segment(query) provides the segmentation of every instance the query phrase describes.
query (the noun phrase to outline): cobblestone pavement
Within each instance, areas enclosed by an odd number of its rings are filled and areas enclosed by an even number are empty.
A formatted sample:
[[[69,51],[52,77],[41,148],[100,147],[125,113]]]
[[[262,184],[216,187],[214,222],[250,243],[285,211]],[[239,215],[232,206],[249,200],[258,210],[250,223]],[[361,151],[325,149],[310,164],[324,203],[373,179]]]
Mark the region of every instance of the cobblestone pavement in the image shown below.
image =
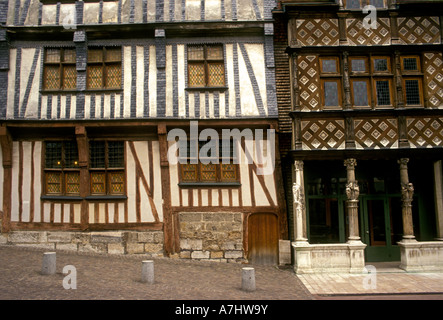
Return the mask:
[[[148,256],[124,256],[57,252],[57,264],[56,275],[40,275],[42,262],[43,250],[38,249],[0,245],[0,300],[96,300],[136,300],[140,299],[147,300],[310,300],[314,298],[291,269],[280,269],[270,266],[254,266],[256,275],[256,289],[253,293],[241,291],[241,268],[246,265],[232,263],[187,261],[165,258],[154,258],[155,283],[151,285],[141,282],[141,261],[148,260]],[[63,274],[63,267],[68,265],[74,266],[77,273],[77,288],[68,290],[63,288],[63,280],[69,273]]]

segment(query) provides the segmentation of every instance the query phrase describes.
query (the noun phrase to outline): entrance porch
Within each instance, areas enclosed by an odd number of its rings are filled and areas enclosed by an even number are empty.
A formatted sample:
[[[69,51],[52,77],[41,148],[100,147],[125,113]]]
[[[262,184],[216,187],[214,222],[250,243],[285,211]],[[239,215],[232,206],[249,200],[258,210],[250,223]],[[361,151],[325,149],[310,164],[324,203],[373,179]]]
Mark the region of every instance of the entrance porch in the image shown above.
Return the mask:
[[[409,271],[436,271],[443,270],[443,241],[441,224],[443,220],[441,165],[441,161],[412,161],[412,166],[408,169],[409,158],[402,158],[397,161],[389,160],[361,160],[357,171],[357,159],[349,158],[343,162],[337,161],[301,161],[297,159],[294,163],[293,191],[294,199],[293,210],[294,236],[295,240],[292,244],[295,272],[299,274],[304,273],[337,272],[362,273],[366,263],[385,261],[401,261],[400,268]]]

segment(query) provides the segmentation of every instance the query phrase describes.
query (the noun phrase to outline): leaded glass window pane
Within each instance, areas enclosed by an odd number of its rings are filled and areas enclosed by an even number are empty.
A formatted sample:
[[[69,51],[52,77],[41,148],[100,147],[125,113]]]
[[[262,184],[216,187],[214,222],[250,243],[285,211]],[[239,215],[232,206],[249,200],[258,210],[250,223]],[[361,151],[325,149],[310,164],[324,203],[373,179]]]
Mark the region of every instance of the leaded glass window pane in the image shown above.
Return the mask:
[[[204,47],[202,46],[188,46],[188,60],[204,60]]]
[[[210,60],[223,60],[223,50],[222,46],[208,46],[207,49],[207,59]]]
[[[420,103],[420,96],[419,81],[417,80],[405,80],[406,101],[407,106],[408,105],[419,105]]]
[[[360,0],[346,0],[346,8],[349,9],[360,9]]]
[[[121,86],[121,66],[119,65],[109,65],[106,67],[107,73],[107,87],[110,88],[120,88]]]
[[[91,141],[90,144],[90,167],[93,168],[105,168],[105,142],[103,141]]]
[[[111,168],[120,168],[124,167],[124,142],[122,141],[119,141],[115,142],[108,142],[108,167]]]
[[[382,80],[380,81],[376,81],[376,87],[377,105],[381,106],[386,105],[391,105],[390,96],[390,88],[389,81],[387,80]]]
[[[189,86],[194,87],[204,87],[205,85],[205,77],[204,64],[198,64],[192,63],[194,64],[189,64],[188,70]]]
[[[351,68],[352,72],[367,72],[366,67],[366,61],[363,59],[352,59],[351,62]]]
[[[91,89],[99,89],[103,87],[103,70],[102,66],[89,66],[88,69],[88,88]]]
[[[66,193],[71,194],[78,194],[80,191],[80,173],[78,172],[70,172],[66,174]]]
[[[357,106],[367,106],[369,105],[368,96],[368,86],[367,88],[368,83],[365,81],[353,81],[353,89],[354,105]]]
[[[403,61],[403,69],[406,71],[418,71],[417,59],[415,58],[404,58]]]
[[[208,82],[208,86],[223,86],[224,84],[224,64],[222,63],[210,63],[212,64],[208,64],[208,71],[209,77]]]
[[[63,88],[66,89],[75,89],[76,87],[76,81],[77,77],[75,64],[71,66],[64,66],[63,71]]]
[[[106,192],[106,174],[103,172],[92,172],[90,178],[91,176],[91,193],[96,194],[105,194]]]
[[[62,143],[60,142],[47,142],[46,145],[46,150],[45,157],[46,155],[45,167],[48,168],[61,168],[62,166]]]
[[[371,5],[377,8],[384,8],[384,0],[370,0],[370,5]]]
[[[59,63],[60,61],[61,50],[59,49],[54,49],[50,48],[45,50],[46,51],[46,55],[45,62],[48,63]]]
[[[337,73],[337,61],[334,59],[322,59],[322,72],[327,73]]]
[[[324,84],[324,98],[325,106],[339,106],[338,85],[338,83],[334,81],[325,81]]]
[[[380,71],[378,72],[384,71],[388,71],[388,64],[387,59],[383,58],[379,59],[378,58],[373,60],[374,62],[374,71]]]
[[[44,76],[44,85],[45,89],[49,90],[54,89],[59,89],[60,87],[60,66],[58,65],[47,65],[46,67],[45,65]]]

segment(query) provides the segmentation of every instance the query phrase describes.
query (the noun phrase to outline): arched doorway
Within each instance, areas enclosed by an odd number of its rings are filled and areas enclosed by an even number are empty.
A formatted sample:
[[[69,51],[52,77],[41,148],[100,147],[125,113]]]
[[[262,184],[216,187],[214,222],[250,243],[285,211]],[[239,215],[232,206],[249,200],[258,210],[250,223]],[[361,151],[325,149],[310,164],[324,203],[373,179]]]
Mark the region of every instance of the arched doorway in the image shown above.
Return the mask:
[[[279,238],[278,231],[278,219],[276,215],[269,213],[257,213],[251,215],[248,220],[248,259],[251,264],[274,265],[278,263],[278,242]]]

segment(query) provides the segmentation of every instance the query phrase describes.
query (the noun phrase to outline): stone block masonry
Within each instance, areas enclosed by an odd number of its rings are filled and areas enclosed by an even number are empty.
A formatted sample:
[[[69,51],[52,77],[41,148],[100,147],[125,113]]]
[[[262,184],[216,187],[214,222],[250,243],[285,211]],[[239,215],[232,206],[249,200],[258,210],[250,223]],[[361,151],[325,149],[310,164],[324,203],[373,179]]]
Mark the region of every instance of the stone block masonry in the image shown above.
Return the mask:
[[[243,218],[242,213],[222,212],[180,212],[179,217],[180,243],[180,258],[187,259],[203,260],[225,262],[241,262],[246,261],[243,248]]]
[[[164,251],[163,244],[164,240],[163,231],[112,231],[90,232],[64,231],[13,231],[7,234],[2,234],[2,240],[0,244],[3,244],[41,248],[51,250],[61,250],[83,252],[88,252],[114,254],[148,254],[154,257],[163,256]]]

